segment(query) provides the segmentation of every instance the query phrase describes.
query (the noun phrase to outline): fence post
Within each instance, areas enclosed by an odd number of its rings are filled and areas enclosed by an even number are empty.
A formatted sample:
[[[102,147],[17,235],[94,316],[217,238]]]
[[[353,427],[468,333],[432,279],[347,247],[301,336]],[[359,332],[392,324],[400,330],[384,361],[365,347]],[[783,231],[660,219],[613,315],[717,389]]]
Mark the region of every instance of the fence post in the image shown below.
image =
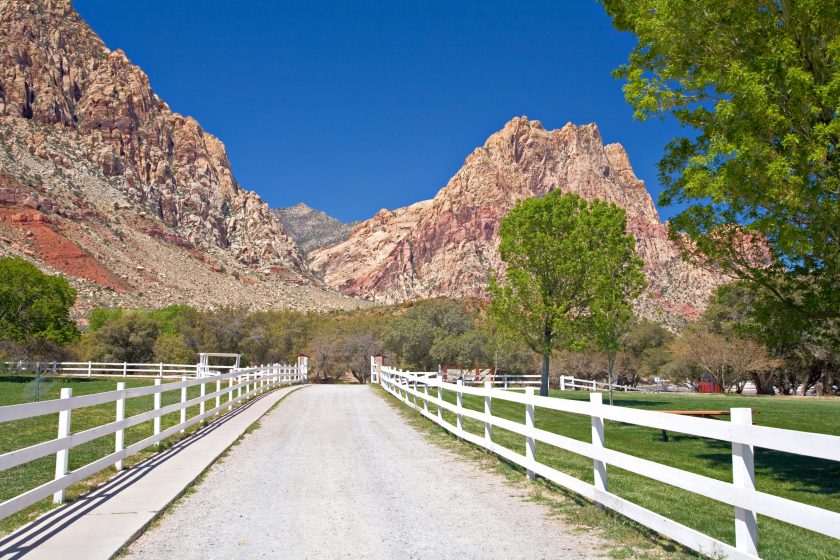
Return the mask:
[[[228,411],[232,411],[233,388],[234,380],[234,376],[231,376],[228,380],[228,385],[229,389],[228,394]]]
[[[89,361],[88,363],[87,372],[87,376],[90,377],[91,377],[92,373],[92,362]]]
[[[755,489],[754,466],[754,450],[752,445],[732,442],[732,451],[733,486],[751,489]],[[757,546],[758,537],[757,532],[757,516],[755,512],[741,508],[735,506],[735,526],[736,548],[740,551],[758,557]],[[752,410],[748,408],[730,408],[730,418],[732,423],[740,425],[752,425]]]
[[[443,420],[443,409],[442,405],[443,399],[443,380],[439,367],[438,372],[438,376],[437,378],[439,383],[437,389],[437,396],[439,402],[437,408],[437,414],[438,420],[441,424]]]
[[[485,381],[484,413],[486,418],[484,426],[484,436],[489,449],[492,443],[492,424],[490,419],[491,417],[491,396],[492,382],[488,381]]]
[[[200,409],[199,413],[202,417],[206,411],[205,400],[202,400],[206,395],[206,383],[202,382],[200,386],[200,397],[202,398],[200,405]]]
[[[600,408],[603,403],[603,397],[602,393],[594,392],[590,394],[591,414],[591,435],[593,447],[598,448],[605,448],[605,436],[604,421],[600,414]],[[607,471],[605,462],[593,458],[594,478],[594,485],[596,490],[607,491]]]
[[[158,371],[159,377],[162,377],[163,373],[163,364],[161,363],[159,363],[159,373]]]
[[[187,387],[185,386],[181,388],[181,401],[180,418],[180,422],[183,426],[187,419],[187,410],[185,404],[187,400]],[[187,380],[187,377],[182,375],[181,380],[184,384]],[[185,433],[185,427],[181,427],[180,433]]]
[[[566,378],[565,380],[566,376],[565,375],[561,375],[560,378],[560,389],[561,391],[565,391],[566,389],[566,384],[565,386]]]
[[[239,399],[242,395],[242,374],[237,375],[237,399]]]
[[[525,411],[526,413],[525,423],[526,429],[526,455],[526,464],[536,463],[536,444],[533,432],[535,425],[534,387],[528,387],[525,389],[526,401]],[[534,471],[530,469],[526,469],[527,478],[531,480],[535,480],[536,476]]]
[[[463,385],[463,378],[456,381],[458,387],[456,393],[456,407],[457,412],[456,417],[456,422],[459,440],[461,435],[463,431],[463,422],[462,415],[461,411],[463,407],[463,394],[461,388]]]
[[[116,421],[118,422],[125,419],[125,397],[123,393],[116,401]],[[115,453],[124,450],[124,429],[120,428],[115,433]],[[115,463],[115,467],[117,471],[123,470],[123,459],[118,459]],[[117,391],[125,391],[125,382],[117,382]]]
[[[159,391],[154,393],[153,406],[153,410],[158,411],[161,407],[161,392]],[[153,419],[153,430],[155,437],[159,434],[161,430],[161,419],[159,415]],[[154,380],[154,386],[160,386],[162,381],[160,378]],[[155,444],[157,446],[161,445],[158,440]]]
[[[69,448],[56,451],[55,476],[56,480],[63,478],[67,474],[69,455]],[[59,411],[57,436],[59,439],[66,437],[70,434],[71,418],[71,409]],[[55,492],[53,496],[53,504],[60,504],[64,502],[64,488]],[[72,388],[61,388],[60,395],[60,399],[68,399],[72,397]]]
[[[124,362],[123,365],[123,377],[126,377],[127,375],[127,362]]]
[[[428,413],[428,394],[429,396],[428,387],[428,375],[424,384],[424,411]]]
[[[221,402],[221,395],[219,394],[221,390],[221,379],[216,379],[216,394],[215,401],[216,415],[220,415],[221,411],[219,410]]]

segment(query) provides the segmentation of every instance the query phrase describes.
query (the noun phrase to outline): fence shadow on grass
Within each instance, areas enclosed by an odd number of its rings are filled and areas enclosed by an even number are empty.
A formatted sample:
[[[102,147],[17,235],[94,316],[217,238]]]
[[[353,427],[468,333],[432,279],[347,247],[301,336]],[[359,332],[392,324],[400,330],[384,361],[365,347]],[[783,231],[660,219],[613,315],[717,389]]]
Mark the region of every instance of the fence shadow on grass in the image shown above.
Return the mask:
[[[624,398],[618,397],[618,392],[613,392],[613,401],[615,406],[632,407],[647,410],[656,410],[656,407],[660,406],[671,405],[671,401],[661,400],[655,400],[651,399],[641,400],[630,398]],[[604,391],[603,396],[604,402],[608,404],[608,396]]]
[[[758,448],[755,452],[755,472],[757,476],[765,476],[795,485],[795,491],[804,493],[822,495],[840,495],[840,464],[832,461]],[[731,452],[727,448],[726,452],[701,454],[697,457],[727,466],[732,462]],[[722,447],[726,446],[720,442]]]
[[[172,445],[169,449],[156,454],[120,472],[104,484],[64,505],[52,510],[0,540],[0,556],[11,560],[20,558],[80,518],[106,503],[125,489],[137,483],[159,467],[165,467],[167,462],[197,442],[212,434],[217,429],[247,410],[257,402],[272,393],[266,393],[255,398],[231,411],[215,421]]]

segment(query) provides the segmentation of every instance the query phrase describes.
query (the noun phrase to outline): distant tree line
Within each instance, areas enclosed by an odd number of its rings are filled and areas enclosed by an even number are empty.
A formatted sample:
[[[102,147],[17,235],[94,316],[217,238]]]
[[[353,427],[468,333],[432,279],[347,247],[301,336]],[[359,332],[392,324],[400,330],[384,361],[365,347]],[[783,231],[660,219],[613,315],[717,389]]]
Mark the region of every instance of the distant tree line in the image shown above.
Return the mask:
[[[535,373],[542,370],[543,358],[524,341],[514,338],[484,302],[440,299],[350,311],[307,313],[285,310],[251,312],[235,306],[203,311],[183,304],[157,309],[98,308],[90,311],[86,329],[80,330],[69,316],[76,294],[63,277],[46,275],[23,259],[1,258],[0,263],[0,360],[66,360],[130,362],[196,363],[200,352],[241,352],[245,364],[293,362],[300,353],[311,357],[311,379],[316,382],[368,381],[371,354],[385,353],[388,364],[416,371],[434,371],[442,365],[504,373]],[[631,316],[619,333],[615,346],[605,346],[596,336],[578,337],[574,346],[551,349],[550,375],[556,388],[558,375],[605,380],[633,386],[659,378],[696,387],[704,380],[717,384],[722,390],[739,392],[751,381],[759,392],[792,394],[822,384],[826,392],[840,389],[840,353],[832,343],[838,336],[805,330],[793,320],[758,319],[771,303],[742,281],[720,287],[701,318],[675,333],[658,324]]]

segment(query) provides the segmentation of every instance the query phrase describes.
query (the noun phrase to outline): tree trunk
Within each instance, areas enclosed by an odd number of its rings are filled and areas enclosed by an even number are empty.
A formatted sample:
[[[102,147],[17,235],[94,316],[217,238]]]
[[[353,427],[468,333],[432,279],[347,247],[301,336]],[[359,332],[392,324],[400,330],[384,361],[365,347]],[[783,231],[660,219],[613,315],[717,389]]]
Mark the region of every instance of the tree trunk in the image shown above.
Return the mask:
[[[548,396],[549,380],[550,358],[550,354],[543,354],[543,360],[541,376],[541,382],[539,395],[543,396]]]
[[[616,352],[608,352],[608,381],[609,403],[612,407],[613,404],[613,382],[614,368],[616,360]]]
[[[766,395],[775,395],[774,380],[773,373],[767,372],[752,373],[752,380],[756,388],[757,394]]]

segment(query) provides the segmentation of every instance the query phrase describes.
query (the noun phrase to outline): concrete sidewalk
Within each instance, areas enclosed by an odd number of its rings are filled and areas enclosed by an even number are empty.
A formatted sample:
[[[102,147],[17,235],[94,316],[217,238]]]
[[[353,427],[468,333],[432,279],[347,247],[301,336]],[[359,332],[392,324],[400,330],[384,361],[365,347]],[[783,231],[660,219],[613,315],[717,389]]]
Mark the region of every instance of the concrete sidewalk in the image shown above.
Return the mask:
[[[168,450],[152,457],[124,471],[94,491],[64,506],[51,511],[7,537],[0,539],[0,559],[68,559],[103,560],[111,558],[125,545],[144,531],[152,521],[245,432],[248,427],[258,420],[275,404],[287,395],[302,387],[294,386],[280,389],[255,399],[178,443]]]

